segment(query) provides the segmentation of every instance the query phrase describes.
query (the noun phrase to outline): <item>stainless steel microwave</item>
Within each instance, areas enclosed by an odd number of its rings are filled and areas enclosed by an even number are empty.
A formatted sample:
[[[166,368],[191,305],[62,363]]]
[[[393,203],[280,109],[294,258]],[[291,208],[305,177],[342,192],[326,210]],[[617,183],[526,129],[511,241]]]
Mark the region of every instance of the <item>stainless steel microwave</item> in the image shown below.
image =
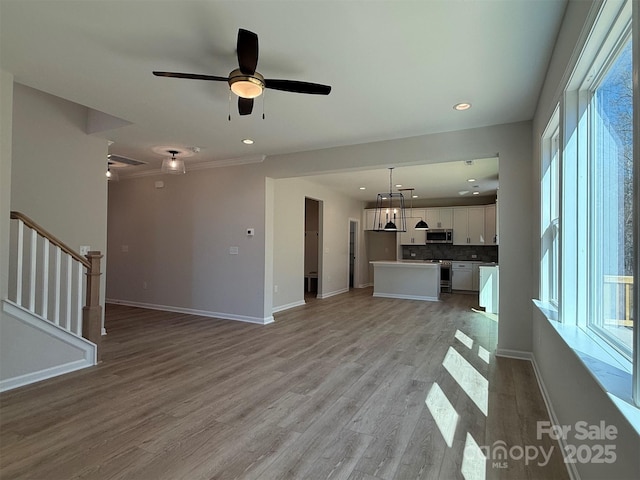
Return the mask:
[[[451,229],[430,229],[426,231],[426,244],[436,243],[453,244],[453,235]]]

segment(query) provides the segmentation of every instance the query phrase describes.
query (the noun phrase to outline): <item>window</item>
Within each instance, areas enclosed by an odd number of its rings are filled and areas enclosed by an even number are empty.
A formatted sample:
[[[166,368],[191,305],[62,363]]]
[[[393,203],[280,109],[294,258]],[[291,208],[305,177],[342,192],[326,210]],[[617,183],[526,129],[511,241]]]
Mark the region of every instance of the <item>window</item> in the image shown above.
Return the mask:
[[[634,186],[640,184],[637,151],[634,159],[634,137],[640,130],[634,123],[632,13],[632,1],[604,1],[556,108],[541,138],[541,232],[540,299],[556,307],[559,320],[568,325],[575,325],[578,332],[602,350],[618,369],[634,374],[632,387],[636,403],[640,405],[640,347],[634,348],[634,329],[640,328],[634,315],[634,289],[638,288],[638,267],[634,258],[634,243],[640,242],[634,231],[634,220],[639,214],[633,198],[639,198]]]
[[[550,303],[557,308],[559,295],[559,247],[560,243],[559,234],[560,222],[559,218],[560,206],[560,182],[559,113],[557,106],[555,112],[543,135],[542,146],[542,157],[543,155],[541,178],[542,211],[541,218],[541,299]]]
[[[612,55],[598,82],[589,89],[588,140],[588,236],[589,240],[588,257],[588,308],[587,327],[600,336],[627,358],[631,360],[633,340],[632,300],[633,272],[633,111],[631,35],[629,30],[621,39],[620,46]]]

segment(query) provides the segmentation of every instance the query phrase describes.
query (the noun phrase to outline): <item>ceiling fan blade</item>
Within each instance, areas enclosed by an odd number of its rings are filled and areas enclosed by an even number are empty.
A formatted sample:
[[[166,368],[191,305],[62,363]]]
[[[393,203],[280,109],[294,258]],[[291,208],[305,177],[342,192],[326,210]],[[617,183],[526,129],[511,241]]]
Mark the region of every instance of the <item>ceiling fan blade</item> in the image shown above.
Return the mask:
[[[228,82],[228,77],[213,76],[209,75],[198,74],[194,74],[175,72],[171,72],[153,71],[153,75],[161,77],[167,77],[188,79],[192,79],[214,81],[223,81]]]
[[[331,86],[307,82],[289,80],[269,79],[265,79],[265,87],[271,89],[297,93],[327,95],[331,92]]]
[[[246,75],[253,75],[256,69],[258,60],[258,35],[252,32],[244,29],[239,29],[237,40],[237,54],[239,67],[242,73]]]
[[[245,115],[250,115],[252,112],[254,102],[254,98],[248,98],[238,97],[238,108],[240,116]]]

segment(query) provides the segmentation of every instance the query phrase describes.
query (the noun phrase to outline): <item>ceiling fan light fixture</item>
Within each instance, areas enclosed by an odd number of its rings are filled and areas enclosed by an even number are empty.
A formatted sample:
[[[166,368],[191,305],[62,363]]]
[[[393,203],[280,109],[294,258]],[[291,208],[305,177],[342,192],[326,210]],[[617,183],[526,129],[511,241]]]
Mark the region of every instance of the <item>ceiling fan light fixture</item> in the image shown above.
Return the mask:
[[[241,72],[240,69],[232,70],[228,81],[232,92],[238,96],[244,98],[252,99],[261,95],[265,86],[264,79],[261,74],[256,72],[252,75],[246,75]]]

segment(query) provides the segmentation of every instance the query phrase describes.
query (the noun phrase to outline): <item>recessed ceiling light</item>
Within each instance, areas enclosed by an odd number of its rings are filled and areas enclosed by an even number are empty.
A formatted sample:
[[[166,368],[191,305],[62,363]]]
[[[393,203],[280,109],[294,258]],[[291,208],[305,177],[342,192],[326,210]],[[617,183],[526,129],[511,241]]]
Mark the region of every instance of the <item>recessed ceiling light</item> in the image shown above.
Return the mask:
[[[467,110],[471,108],[471,104],[470,103],[462,102],[463,103],[459,103],[453,106],[454,109],[458,111],[462,111]]]
[[[477,180],[474,178],[469,178],[467,181],[471,183],[471,182],[475,182]]]
[[[412,198],[419,198],[418,195],[413,195]]]
[[[458,194],[462,196],[463,195],[465,195],[470,192],[467,190],[462,190],[464,191],[459,191]]]
[[[365,190],[367,188],[363,186],[358,188],[361,190]]]
[[[396,184],[395,187],[398,188],[402,187],[402,184]]]
[[[479,195],[481,193],[479,191],[475,191],[471,194],[475,195]]]
[[[242,140],[242,144],[243,143],[247,145],[251,145],[255,142],[253,140],[249,138],[246,138]]]

